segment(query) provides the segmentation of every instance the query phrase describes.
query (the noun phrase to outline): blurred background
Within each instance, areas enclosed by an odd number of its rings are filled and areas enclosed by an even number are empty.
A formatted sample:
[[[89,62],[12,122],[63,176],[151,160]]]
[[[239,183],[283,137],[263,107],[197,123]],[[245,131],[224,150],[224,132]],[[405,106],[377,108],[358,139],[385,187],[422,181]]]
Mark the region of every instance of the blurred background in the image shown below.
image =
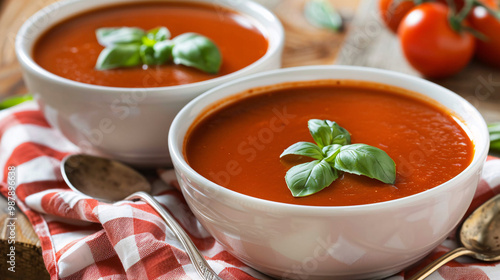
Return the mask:
[[[378,0],[257,0],[262,4],[271,9],[281,19],[286,31],[285,50],[283,56],[283,67],[289,67],[305,65],[326,64],[359,65],[393,70],[414,75],[421,76],[421,74],[410,66],[402,52],[398,36],[387,27],[382,20]],[[25,20],[35,12],[45,6],[56,1],[52,0],[0,0],[0,35],[2,39],[0,43],[0,97],[26,93],[26,89],[22,80],[21,71],[16,59],[14,51],[14,40],[16,32]],[[484,65],[473,59],[466,68],[453,76],[442,79],[430,79],[460,94],[480,110],[487,122],[500,121],[500,69]],[[320,3],[320,8],[326,4],[342,17],[342,27],[340,31],[333,30],[327,26],[321,26],[321,18],[313,16],[308,18],[307,11],[309,2]],[[246,0],[234,0],[235,6],[238,2]]]

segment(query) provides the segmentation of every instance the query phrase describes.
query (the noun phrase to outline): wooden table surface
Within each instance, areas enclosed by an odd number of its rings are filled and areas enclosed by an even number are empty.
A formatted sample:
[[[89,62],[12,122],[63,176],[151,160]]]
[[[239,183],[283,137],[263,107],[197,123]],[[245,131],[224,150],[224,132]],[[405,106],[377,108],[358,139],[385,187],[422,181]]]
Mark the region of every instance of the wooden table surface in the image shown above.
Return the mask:
[[[320,29],[309,24],[303,15],[303,8],[305,0],[258,0],[275,12],[283,23],[286,33],[285,47],[283,57],[283,67],[324,64],[338,64],[368,66],[394,70],[414,75],[418,75],[406,62],[400,50],[397,37],[386,29],[380,21],[376,9],[376,0],[329,0],[338,9],[346,20],[346,29],[344,33],[336,33],[326,30]],[[27,92],[14,51],[14,39],[17,31],[23,22],[36,11],[55,1],[51,0],[0,0],[0,77],[0,100],[4,97]],[[436,82],[458,93],[470,101],[483,115],[488,122],[500,121],[500,72],[496,69],[487,68],[477,63],[472,63],[467,69],[451,79],[441,80]],[[42,265],[40,244],[29,223],[23,215],[19,213],[17,242],[39,255],[38,265]],[[0,239],[6,239],[5,223],[7,216],[0,211]],[[5,210],[5,199],[0,198],[0,209]],[[47,274],[34,274],[37,279],[46,278]],[[2,261],[1,269],[5,266]],[[26,279],[33,276],[26,275]]]

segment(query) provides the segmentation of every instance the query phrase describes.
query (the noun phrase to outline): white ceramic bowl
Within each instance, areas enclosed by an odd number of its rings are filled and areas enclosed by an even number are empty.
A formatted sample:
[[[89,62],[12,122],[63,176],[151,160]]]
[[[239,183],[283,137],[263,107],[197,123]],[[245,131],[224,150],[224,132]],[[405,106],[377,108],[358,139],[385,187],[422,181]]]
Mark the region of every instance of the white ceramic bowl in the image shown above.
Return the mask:
[[[203,94],[184,107],[173,121],[169,138],[169,147],[176,173],[184,195],[191,209],[203,225],[229,252],[247,264],[267,274],[281,278],[304,279],[369,279],[385,277],[398,272],[422,258],[443,241],[457,224],[469,206],[478,183],[489,145],[488,134],[485,121],[477,110],[461,97],[442,87],[422,79],[398,73],[371,68],[335,66],[313,66],[284,69],[257,74],[222,85]],[[186,132],[198,115],[211,104],[251,88],[293,81],[308,81],[322,79],[343,79],[369,81],[396,86],[426,95],[447,107],[459,117],[475,146],[473,162],[461,173],[444,184],[412,196],[385,202],[359,206],[325,207],[303,206],[279,203],[255,198],[234,192],[218,185],[201,176],[188,165],[183,155],[183,145]]]
[[[284,37],[284,33],[281,23],[270,11],[258,4],[251,1],[212,0],[187,0],[191,2],[204,2],[223,6],[253,18],[256,24],[268,38],[269,46],[265,55],[257,61],[243,69],[227,75],[206,81],[177,86],[149,88],[125,88],[98,86],[77,82],[57,76],[43,69],[35,63],[32,57],[32,48],[38,37],[55,24],[67,18],[85,11],[112,4],[132,2],[141,2],[141,0],[103,0],[99,1],[63,0],[46,7],[28,19],[18,32],[15,45],[18,59],[22,67],[24,78],[28,88],[36,97],[49,123],[60,130],[69,140],[83,148],[86,152],[95,153],[139,165],[161,165],[170,163],[167,144],[167,136],[170,124],[177,112],[189,101],[203,92],[223,83],[248,74],[280,68]]]

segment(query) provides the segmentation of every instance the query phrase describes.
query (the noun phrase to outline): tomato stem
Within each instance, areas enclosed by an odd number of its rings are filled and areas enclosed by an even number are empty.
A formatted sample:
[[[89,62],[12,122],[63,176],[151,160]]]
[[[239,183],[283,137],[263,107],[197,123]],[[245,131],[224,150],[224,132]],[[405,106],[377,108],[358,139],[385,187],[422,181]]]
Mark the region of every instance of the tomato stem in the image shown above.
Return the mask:
[[[482,41],[486,42],[490,39],[487,36],[475,29],[467,26],[462,27],[463,30],[470,33],[471,34],[475,37]]]
[[[473,34],[473,36],[476,32],[475,31],[465,27],[463,24],[463,22],[467,17],[471,11],[474,6],[474,5],[477,0],[465,0],[465,5],[457,14],[455,5],[453,0],[447,0],[448,4],[450,7],[450,12],[449,21],[451,28],[455,31],[459,33],[461,33],[465,30]]]
[[[471,11],[474,5],[477,0],[465,0],[465,4],[464,6],[457,15],[458,20],[461,22],[463,22],[467,17]]]
[[[456,6],[454,0],[446,0],[447,4],[451,11],[454,16],[456,13]]]
[[[448,4],[450,8],[449,23],[451,27],[454,31],[458,33],[467,32],[471,34],[475,37],[483,41],[487,41],[489,39],[484,34],[470,27],[463,24],[464,21],[471,12],[474,7],[479,3],[478,0],[465,0],[465,4],[463,8],[457,14],[455,10],[456,6],[453,0],[447,0]]]
[[[449,17],[448,21],[450,26],[455,32],[460,33],[463,31],[463,27],[457,16],[456,16],[452,14]]]

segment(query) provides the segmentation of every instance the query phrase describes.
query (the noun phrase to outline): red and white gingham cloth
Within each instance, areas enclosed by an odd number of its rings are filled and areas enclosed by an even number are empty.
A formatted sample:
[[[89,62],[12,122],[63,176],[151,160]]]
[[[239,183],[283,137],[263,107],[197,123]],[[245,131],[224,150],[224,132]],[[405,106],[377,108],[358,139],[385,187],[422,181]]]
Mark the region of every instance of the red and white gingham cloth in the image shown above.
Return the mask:
[[[80,151],[48,124],[34,102],[28,102],[0,112],[0,165],[2,169],[0,191],[7,197],[9,167],[15,166],[17,205],[27,215],[40,239],[45,263],[52,279],[199,279],[183,248],[153,209],[143,202],[120,202],[113,204],[101,203],[91,198],[74,193],[67,187],[62,179],[59,168],[61,159],[68,154]],[[153,182],[153,193],[159,201],[178,221],[188,233],[214,270],[224,279],[268,279],[267,277],[243,264],[228,253],[205,230],[191,213],[176,185],[174,173],[170,170],[158,172],[161,179]],[[500,263],[481,263],[465,257],[451,262],[429,277],[430,280],[445,279],[500,279]],[[500,191],[500,159],[489,157],[484,169],[483,176],[470,211]],[[455,242],[450,238],[417,266],[387,279],[402,280],[455,246]]]

